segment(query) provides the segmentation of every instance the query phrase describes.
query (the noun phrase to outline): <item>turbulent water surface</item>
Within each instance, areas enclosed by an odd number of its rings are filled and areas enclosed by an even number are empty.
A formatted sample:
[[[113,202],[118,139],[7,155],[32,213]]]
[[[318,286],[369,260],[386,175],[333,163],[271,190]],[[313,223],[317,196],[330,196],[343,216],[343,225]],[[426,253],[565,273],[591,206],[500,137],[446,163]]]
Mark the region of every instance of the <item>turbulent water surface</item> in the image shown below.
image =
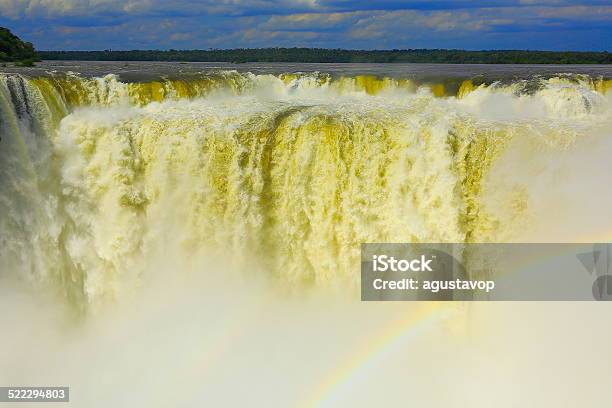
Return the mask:
[[[200,309],[205,328],[167,318],[163,321],[178,332],[187,330],[190,347],[201,338],[209,351],[226,340],[211,338],[211,333],[234,333],[210,312],[226,304],[225,313],[234,316],[234,303],[217,299],[212,287],[225,287],[227,297],[233,296],[223,275],[227,269],[237,270],[238,280],[282,289],[272,297],[306,289],[353,296],[358,284],[359,245],[364,242],[421,242],[608,241],[612,238],[609,188],[612,147],[612,73],[608,67],[377,65],[262,65],[54,62],[29,70],[7,70],[0,78],[0,279],[42,289],[81,312],[133,298],[152,276],[161,276],[163,291],[184,301],[188,293],[202,300],[162,311],[153,294],[142,304],[155,304],[155,313],[172,315]],[[311,311],[302,326],[289,317],[303,312],[277,312],[286,306],[261,306],[279,313],[290,334],[262,319],[254,341],[235,346],[257,364],[268,364],[248,354],[278,335],[294,339],[309,337],[300,330],[330,333],[337,337],[326,358],[333,359],[360,331],[354,316],[374,309]],[[304,369],[303,390],[294,383],[281,393],[285,404],[320,402],[346,372],[360,366],[347,356],[344,369],[313,363]],[[90,329],[72,349],[63,347],[65,334],[53,324],[50,350],[69,359],[71,349],[79,358],[94,353],[98,331],[108,337],[108,327]],[[107,323],[125,344],[152,330],[147,322],[135,329],[117,322]],[[94,380],[82,382],[83,367],[71,367],[60,377],[91,391]],[[193,286],[175,284],[184,275],[206,280],[207,289],[195,296]],[[303,349],[305,360],[326,348],[314,341]],[[225,360],[241,378],[251,378],[232,357]],[[17,302],[24,315],[40,315],[30,303]],[[376,332],[377,318],[369,317],[364,325]],[[29,382],[26,370],[8,379]],[[157,363],[179,370],[177,359]],[[269,382],[282,381],[277,372],[267,372]],[[18,344],[29,330],[23,329],[11,340]],[[239,322],[249,321],[238,306]],[[82,395],[86,406],[99,406]],[[243,289],[242,298],[250,298],[251,290]],[[10,287],[9,294],[29,290]],[[233,378],[220,382],[231,389]],[[337,329],[337,319],[343,320],[345,329]],[[147,388],[159,380],[147,377]],[[4,306],[18,308],[10,299]]]

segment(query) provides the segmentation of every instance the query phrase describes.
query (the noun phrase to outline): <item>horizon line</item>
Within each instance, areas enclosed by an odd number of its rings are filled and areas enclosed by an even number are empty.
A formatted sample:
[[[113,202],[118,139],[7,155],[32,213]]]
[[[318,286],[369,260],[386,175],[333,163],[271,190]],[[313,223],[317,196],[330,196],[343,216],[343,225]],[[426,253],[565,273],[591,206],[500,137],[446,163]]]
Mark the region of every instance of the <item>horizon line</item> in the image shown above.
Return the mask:
[[[472,52],[536,52],[559,53],[612,53],[612,50],[601,50],[597,51],[591,50],[557,50],[535,49],[481,49],[475,50],[455,48],[400,48],[378,49],[362,49],[340,48],[308,47],[275,47],[248,47],[226,48],[184,48],[180,49],[176,48],[160,49],[145,48],[123,49],[110,49],[96,50],[92,49],[70,50],[37,50],[37,52],[131,52],[136,51],[159,52],[173,52],[196,51],[205,52],[220,51],[257,50],[272,50],[276,49],[287,50],[313,50],[336,51],[361,52],[397,52],[420,51],[449,51]]]

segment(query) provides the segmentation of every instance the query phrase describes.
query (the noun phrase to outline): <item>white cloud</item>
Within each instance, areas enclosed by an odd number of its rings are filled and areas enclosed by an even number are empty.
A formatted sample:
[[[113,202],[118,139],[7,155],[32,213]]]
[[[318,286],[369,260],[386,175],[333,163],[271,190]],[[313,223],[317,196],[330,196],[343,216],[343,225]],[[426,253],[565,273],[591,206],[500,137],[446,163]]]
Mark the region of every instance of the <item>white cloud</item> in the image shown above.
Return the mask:
[[[377,4],[392,4],[360,1],[318,0],[202,0],[198,1],[176,0],[0,0],[0,15],[28,39],[40,49],[175,48],[302,46],[377,48],[457,47],[464,48],[495,47],[515,48],[530,47],[538,37],[534,33],[544,30],[585,30],[585,46],[610,44],[611,28],[602,36],[601,27],[612,20],[612,5],[603,5],[599,1],[573,2],[558,0],[516,0],[513,7],[476,7],[477,1],[462,1],[464,5],[471,4],[470,8],[451,8],[448,2],[429,1],[430,5],[446,4],[450,8],[433,10],[413,9],[396,9],[401,5],[407,6],[412,1],[394,2],[391,10],[371,10]],[[599,31],[588,32],[590,22],[598,23]],[[541,35],[543,41],[550,41],[551,35]],[[564,46],[560,40],[555,40],[555,47]]]
[[[309,11],[321,9],[317,0],[201,0],[197,1],[179,0],[130,0],[126,1],[116,0],[0,0],[0,15],[12,18],[29,17],[90,16],[98,12],[121,13],[136,15],[167,12],[174,13],[182,13],[187,15],[210,14],[220,14],[233,15],[248,14],[256,12],[265,12],[273,15],[281,11]]]

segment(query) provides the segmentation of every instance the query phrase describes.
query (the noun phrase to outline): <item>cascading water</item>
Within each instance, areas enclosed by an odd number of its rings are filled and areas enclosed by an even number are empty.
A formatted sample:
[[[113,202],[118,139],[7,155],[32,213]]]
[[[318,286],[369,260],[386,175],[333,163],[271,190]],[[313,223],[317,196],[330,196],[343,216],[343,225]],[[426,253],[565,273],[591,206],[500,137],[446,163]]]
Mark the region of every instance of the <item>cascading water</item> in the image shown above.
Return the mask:
[[[612,196],[607,186],[612,169],[612,81],[574,74],[495,81],[470,80],[433,82],[368,76],[336,77],[319,73],[270,75],[227,71],[140,82],[122,82],[117,76],[89,77],[72,74],[0,74],[0,385],[70,385],[72,407],[155,407],[246,406],[275,397],[268,406],[404,406],[406,399],[429,406],[513,407],[524,405],[524,394],[534,406],[596,405],[610,377],[607,366],[593,363],[609,341],[608,309],[592,304],[473,303],[467,306],[404,302],[358,303],[359,247],[362,242],[593,242],[610,240]],[[587,361],[588,375],[580,376],[566,367],[581,368]],[[507,391],[520,378],[522,394]],[[564,395],[562,389],[584,390],[584,395]]]
[[[35,279],[57,282],[69,296],[85,304],[114,293],[125,281],[139,278],[152,255],[162,249],[169,235],[187,258],[208,250],[226,250],[238,258],[256,259],[267,273],[290,285],[334,286],[340,282],[356,283],[359,246],[361,242],[482,242],[514,240],[529,219],[533,198],[525,185],[498,183],[488,177],[501,155],[524,148],[526,156],[515,159],[536,162],[543,156],[565,151],[586,135],[604,135],[611,122],[610,81],[582,76],[567,76],[476,85],[468,79],[459,86],[455,96],[444,96],[444,85],[419,85],[408,80],[364,76],[336,78],[320,74],[253,75],[227,71],[184,80],[180,79],[125,84],[112,75],[88,79],[72,74],[32,78],[16,75],[0,76],[2,142],[0,146],[0,211],[1,267]]]

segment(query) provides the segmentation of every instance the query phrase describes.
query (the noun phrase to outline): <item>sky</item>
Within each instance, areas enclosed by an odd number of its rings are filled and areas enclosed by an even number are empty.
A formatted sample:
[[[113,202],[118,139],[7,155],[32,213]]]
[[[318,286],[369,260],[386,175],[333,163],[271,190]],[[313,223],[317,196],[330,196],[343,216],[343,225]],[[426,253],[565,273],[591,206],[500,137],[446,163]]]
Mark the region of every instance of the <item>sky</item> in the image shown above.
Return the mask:
[[[0,0],[0,26],[7,27],[23,39],[32,42],[37,50],[75,50],[184,49],[278,47],[309,47],[363,49],[454,48],[474,50],[485,49],[516,49],[612,51],[612,0],[572,1],[558,0],[346,0],[136,0]]]

